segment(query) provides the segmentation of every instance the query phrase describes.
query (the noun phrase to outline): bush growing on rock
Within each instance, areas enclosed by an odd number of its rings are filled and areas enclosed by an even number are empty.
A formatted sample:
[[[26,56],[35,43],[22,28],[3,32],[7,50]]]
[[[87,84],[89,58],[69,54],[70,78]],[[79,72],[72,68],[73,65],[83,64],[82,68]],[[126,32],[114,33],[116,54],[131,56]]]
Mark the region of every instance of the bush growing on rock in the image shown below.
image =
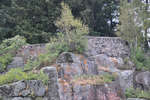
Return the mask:
[[[3,41],[0,45],[0,72],[6,71],[5,70],[8,64],[12,61],[13,57],[14,55],[15,57],[16,51],[17,50],[22,46],[26,44],[26,41],[24,37],[19,36],[15,36],[14,38],[7,39]]]
[[[139,70],[150,70],[150,57],[146,56],[146,55],[142,49],[142,48],[139,47],[134,50],[132,50],[131,55],[131,57],[136,66],[136,69]]]
[[[13,69],[12,69],[8,72],[2,75],[0,75],[0,85],[1,85],[14,82],[16,81],[25,80],[42,80],[45,84],[48,80],[48,76],[42,72],[42,71],[38,73],[28,72],[23,72],[23,70],[19,68],[15,68]]]
[[[75,76],[73,81],[71,82],[73,83],[83,85],[91,84],[94,85],[102,85],[106,83],[110,83],[115,80],[115,78],[118,76],[114,74],[111,74],[113,75],[106,73],[108,74],[100,75],[87,75]]]
[[[69,6],[63,3],[61,4],[63,9],[62,10],[61,18],[56,21],[56,25],[63,34],[63,35],[58,34],[58,38],[56,38],[56,42],[61,43],[67,46],[68,47],[68,51],[75,51],[79,53],[82,53],[84,51],[86,44],[85,42],[86,40],[84,36],[88,34],[89,32],[89,30],[87,26],[83,24],[82,23],[79,19],[75,19],[72,14],[70,9]],[[52,42],[54,42],[53,40]]]
[[[143,98],[147,100],[149,100],[150,98],[150,91],[144,91],[139,89],[129,88],[128,88],[125,93],[126,97],[129,98]]]

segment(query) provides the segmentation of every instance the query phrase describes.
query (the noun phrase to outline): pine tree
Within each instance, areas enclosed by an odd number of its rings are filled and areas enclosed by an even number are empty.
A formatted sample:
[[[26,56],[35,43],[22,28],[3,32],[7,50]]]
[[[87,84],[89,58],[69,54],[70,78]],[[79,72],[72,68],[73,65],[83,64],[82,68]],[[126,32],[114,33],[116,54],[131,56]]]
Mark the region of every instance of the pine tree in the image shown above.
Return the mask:
[[[80,51],[79,49],[84,50],[84,49],[86,45],[85,41],[86,43],[85,34],[86,36],[89,32],[89,31],[88,27],[81,22],[81,20],[77,19],[76,20],[72,14],[71,10],[70,10],[69,6],[62,2],[61,5],[62,6],[62,10],[61,17],[56,21],[56,25],[59,29],[59,33],[60,32],[66,37],[63,39],[70,48],[71,50],[69,51]]]

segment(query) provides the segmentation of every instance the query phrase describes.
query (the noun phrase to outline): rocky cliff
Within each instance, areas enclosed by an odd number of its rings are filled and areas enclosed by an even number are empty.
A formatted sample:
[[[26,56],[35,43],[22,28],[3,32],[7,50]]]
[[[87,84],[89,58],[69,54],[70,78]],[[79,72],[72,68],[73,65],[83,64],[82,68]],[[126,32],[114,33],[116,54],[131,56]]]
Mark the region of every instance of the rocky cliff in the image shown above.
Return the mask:
[[[88,48],[83,55],[79,54],[75,54],[70,52],[65,52],[60,55],[57,59],[55,64],[51,65],[52,66],[42,68],[45,73],[49,75],[49,81],[47,85],[44,85],[41,81],[35,80],[26,81],[26,80],[0,86],[0,95],[3,100],[126,100],[125,93],[125,89],[132,87],[139,87],[145,90],[150,90],[150,72],[134,72],[134,64],[130,60],[130,50],[128,46],[128,43],[117,37],[88,37]],[[14,61],[8,66],[8,70],[19,66],[23,67],[26,62],[28,58],[36,59],[37,56],[45,51],[45,44],[39,45],[31,45],[22,47],[16,54],[16,57],[14,57]],[[130,98],[127,100],[141,100],[134,98]]]

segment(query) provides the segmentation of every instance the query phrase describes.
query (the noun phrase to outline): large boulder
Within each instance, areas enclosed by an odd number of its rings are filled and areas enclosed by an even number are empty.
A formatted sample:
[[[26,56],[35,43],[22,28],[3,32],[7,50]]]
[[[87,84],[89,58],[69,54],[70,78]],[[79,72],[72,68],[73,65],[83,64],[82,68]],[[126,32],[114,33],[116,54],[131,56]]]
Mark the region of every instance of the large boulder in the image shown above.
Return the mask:
[[[58,65],[57,68],[59,79],[59,86],[60,100],[117,100],[124,99],[124,97],[122,89],[119,83],[120,83],[119,80],[115,80],[115,81],[109,84],[86,84],[83,85],[84,79],[82,81],[80,85],[80,81],[73,82],[76,77],[79,77],[83,75],[102,75],[108,73],[119,72],[119,70],[117,70],[115,62],[113,62],[111,58],[105,55],[101,55],[90,57],[86,57],[82,55],[77,55],[72,53],[66,52],[65,52],[58,57],[57,61],[56,61]]]
[[[144,72],[142,72],[138,73],[135,77],[135,82],[138,88],[140,88],[146,90],[150,90],[150,72],[148,71]]]

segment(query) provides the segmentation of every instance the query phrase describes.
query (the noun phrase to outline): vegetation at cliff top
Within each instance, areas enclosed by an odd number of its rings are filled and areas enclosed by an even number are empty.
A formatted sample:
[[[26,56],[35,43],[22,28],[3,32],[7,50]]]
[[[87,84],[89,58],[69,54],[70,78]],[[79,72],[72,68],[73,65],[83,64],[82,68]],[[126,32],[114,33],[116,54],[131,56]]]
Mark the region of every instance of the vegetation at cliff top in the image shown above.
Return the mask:
[[[1,72],[5,71],[8,64],[12,61],[13,57],[14,56],[15,56],[17,50],[22,46],[26,44],[25,38],[24,38],[20,36],[16,36],[16,37],[9,39],[4,40],[0,45],[0,72]]]

